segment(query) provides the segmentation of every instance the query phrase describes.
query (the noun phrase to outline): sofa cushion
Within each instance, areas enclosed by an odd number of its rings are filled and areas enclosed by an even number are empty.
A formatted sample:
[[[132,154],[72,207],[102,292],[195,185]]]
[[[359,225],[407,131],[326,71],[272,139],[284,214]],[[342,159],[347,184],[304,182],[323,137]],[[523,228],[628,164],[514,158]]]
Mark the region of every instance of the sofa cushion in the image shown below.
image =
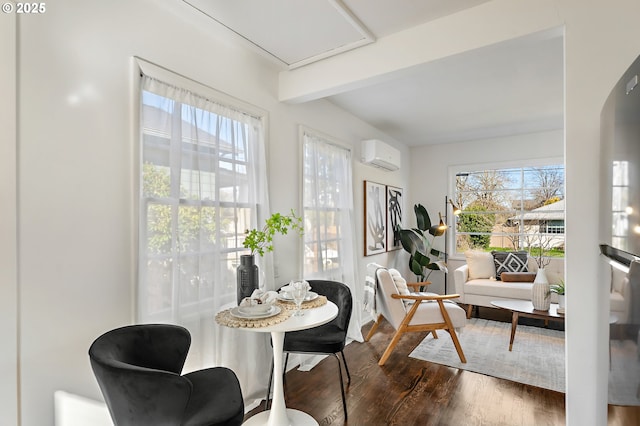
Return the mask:
[[[469,250],[465,252],[465,256],[468,267],[468,280],[479,279],[486,279],[495,277],[495,269],[493,257],[489,252]]]
[[[469,280],[465,284],[465,294],[469,294],[495,297],[495,300],[506,299],[516,299],[531,300],[531,293],[533,284],[520,282],[516,283],[512,282],[504,282],[486,279]]]
[[[493,251],[491,253],[493,257],[495,268],[495,276],[500,281],[502,272],[528,272],[527,264],[528,260],[528,255],[526,251],[505,252]]]
[[[436,301],[422,301],[409,324],[410,325],[420,325],[432,323],[440,323],[444,321],[439,305]],[[466,323],[466,312],[454,302],[447,300],[444,302],[444,306],[451,320],[453,327],[456,328],[464,327]]]

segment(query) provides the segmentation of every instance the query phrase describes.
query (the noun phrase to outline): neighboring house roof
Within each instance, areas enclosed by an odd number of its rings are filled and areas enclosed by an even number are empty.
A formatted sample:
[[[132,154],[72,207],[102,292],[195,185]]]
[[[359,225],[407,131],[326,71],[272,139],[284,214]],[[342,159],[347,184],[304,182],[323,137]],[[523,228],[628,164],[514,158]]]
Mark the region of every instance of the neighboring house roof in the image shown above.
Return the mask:
[[[564,220],[565,205],[565,201],[564,199],[557,202],[540,207],[524,214],[515,216],[510,218],[510,220],[515,221],[521,220],[528,221],[545,220],[543,221],[558,220]]]

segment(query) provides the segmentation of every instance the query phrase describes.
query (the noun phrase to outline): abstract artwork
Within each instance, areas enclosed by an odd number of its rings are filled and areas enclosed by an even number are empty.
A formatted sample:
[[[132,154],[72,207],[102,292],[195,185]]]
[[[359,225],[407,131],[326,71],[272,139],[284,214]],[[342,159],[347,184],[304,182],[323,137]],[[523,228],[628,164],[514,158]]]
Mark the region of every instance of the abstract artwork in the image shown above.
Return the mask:
[[[364,181],[364,193],[365,209],[364,214],[365,256],[369,256],[386,251],[386,186],[384,185],[368,181]]]
[[[386,241],[387,251],[397,250],[401,248],[400,235],[400,230],[402,227],[402,201],[403,192],[402,188],[387,186],[386,189],[386,203],[387,225],[387,232]]]

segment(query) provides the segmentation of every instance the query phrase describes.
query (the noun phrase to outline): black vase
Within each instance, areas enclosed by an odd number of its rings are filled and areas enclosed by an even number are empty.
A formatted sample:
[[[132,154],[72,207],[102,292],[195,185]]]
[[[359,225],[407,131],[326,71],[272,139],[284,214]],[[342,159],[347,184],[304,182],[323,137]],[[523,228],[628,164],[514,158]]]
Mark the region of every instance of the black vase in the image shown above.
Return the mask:
[[[254,255],[240,255],[241,264],[237,267],[237,303],[240,304],[245,297],[250,297],[254,291],[254,290],[259,288],[259,271],[258,267],[255,263],[255,259]]]

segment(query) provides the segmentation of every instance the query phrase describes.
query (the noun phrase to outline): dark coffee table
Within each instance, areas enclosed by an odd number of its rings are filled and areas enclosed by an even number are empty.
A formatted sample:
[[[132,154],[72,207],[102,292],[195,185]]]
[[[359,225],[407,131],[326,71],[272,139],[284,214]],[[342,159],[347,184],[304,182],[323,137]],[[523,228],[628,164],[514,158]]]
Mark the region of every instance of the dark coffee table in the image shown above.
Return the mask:
[[[533,305],[530,301],[522,300],[499,300],[490,302],[494,307],[508,310],[512,312],[512,324],[509,350],[511,352],[518,323],[519,316],[531,318],[564,322],[564,314],[558,314],[557,311],[559,305],[552,303],[548,311],[541,311],[533,309]]]

